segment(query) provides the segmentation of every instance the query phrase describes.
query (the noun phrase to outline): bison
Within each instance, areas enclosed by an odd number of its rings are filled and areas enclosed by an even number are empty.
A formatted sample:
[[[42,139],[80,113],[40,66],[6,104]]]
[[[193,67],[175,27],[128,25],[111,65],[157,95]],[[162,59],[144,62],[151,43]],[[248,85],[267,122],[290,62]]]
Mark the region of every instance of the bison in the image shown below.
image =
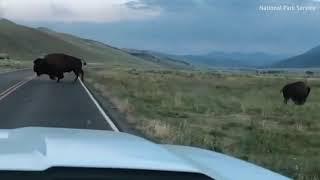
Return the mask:
[[[311,89],[305,82],[298,81],[298,82],[291,83],[284,86],[281,91],[283,94],[284,99],[284,103],[287,104],[288,100],[290,99],[297,105],[303,105],[306,101]]]
[[[50,79],[55,80],[57,77],[57,82],[64,78],[64,73],[73,71],[76,76],[74,80],[75,83],[81,73],[81,80],[85,79],[84,78],[84,73],[82,69],[82,65],[86,65],[86,62],[81,60],[81,59],[68,55],[64,54],[60,54],[56,53],[57,54],[49,54],[47,55],[43,58],[39,58],[35,60],[34,61],[34,72],[36,72],[37,76],[39,76],[43,74],[45,74],[49,75]]]

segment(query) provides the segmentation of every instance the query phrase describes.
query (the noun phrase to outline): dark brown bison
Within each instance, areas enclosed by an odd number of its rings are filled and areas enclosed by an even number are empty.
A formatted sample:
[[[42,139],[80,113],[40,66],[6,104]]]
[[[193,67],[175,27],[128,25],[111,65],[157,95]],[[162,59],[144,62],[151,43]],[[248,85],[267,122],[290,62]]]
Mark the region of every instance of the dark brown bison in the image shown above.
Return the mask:
[[[36,72],[37,76],[39,76],[43,74],[45,74],[49,75],[50,79],[55,80],[57,77],[57,82],[64,78],[64,73],[73,71],[75,73],[76,77],[74,80],[75,83],[81,73],[81,78],[83,81],[84,75],[84,73],[82,69],[82,65],[86,65],[86,62],[81,60],[81,59],[71,56],[64,54],[50,54],[48,55],[47,55],[43,58],[39,58],[35,60],[34,61],[34,72]]]
[[[302,105],[305,103],[308,96],[310,92],[311,88],[304,82],[298,81],[300,82],[295,82],[284,86],[281,91],[283,94],[284,99],[284,103],[287,104],[288,100],[291,99],[294,103],[298,105]]]

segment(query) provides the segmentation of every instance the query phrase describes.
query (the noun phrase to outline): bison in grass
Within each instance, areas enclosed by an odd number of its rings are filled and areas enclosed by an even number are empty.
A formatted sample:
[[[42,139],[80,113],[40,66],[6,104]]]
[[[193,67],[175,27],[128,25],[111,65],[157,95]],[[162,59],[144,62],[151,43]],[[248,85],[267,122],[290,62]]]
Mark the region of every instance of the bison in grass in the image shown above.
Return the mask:
[[[84,77],[84,73],[82,69],[82,65],[86,65],[86,62],[81,60],[81,59],[71,56],[64,54],[50,54],[48,55],[47,55],[43,58],[39,58],[35,60],[34,61],[34,72],[36,72],[37,76],[39,76],[43,74],[45,74],[49,75],[50,79],[55,80],[57,77],[57,82],[64,78],[64,73],[73,71],[76,76],[76,77],[73,82],[76,82],[80,74],[81,76],[82,81]]]
[[[283,94],[284,99],[284,103],[287,104],[288,100],[290,99],[297,105],[303,105],[306,101],[311,89],[305,82],[302,82],[298,81],[300,82],[295,82],[284,86],[281,91]]]

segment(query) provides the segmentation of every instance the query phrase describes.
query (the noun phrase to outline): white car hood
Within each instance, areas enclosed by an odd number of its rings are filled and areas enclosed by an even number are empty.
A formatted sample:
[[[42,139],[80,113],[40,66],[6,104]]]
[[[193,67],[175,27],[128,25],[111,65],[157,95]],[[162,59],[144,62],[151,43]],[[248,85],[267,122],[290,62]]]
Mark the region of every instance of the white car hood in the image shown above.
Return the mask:
[[[247,180],[288,180],[288,178],[249,163],[218,153],[201,149],[183,146],[167,145],[159,145],[139,137],[123,133],[108,131],[89,130],[54,128],[50,128],[31,127],[6,130],[0,130],[0,170],[35,171],[42,171],[52,167],[86,167],[109,168],[132,169],[175,171],[201,173],[218,180],[244,179]]]

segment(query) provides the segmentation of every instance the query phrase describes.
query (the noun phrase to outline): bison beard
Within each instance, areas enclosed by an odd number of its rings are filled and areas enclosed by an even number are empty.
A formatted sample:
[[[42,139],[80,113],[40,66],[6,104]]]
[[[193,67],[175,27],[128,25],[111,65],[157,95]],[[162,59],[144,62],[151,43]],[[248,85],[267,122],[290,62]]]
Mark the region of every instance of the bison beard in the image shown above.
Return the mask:
[[[34,72],[36,72],[38,76],[45,74],[49,75],[50,79],[55,80],[57,77],[57,82],[64,78],[64,73],[67,72],[71,72],[73,71],[76,76],[76,77],[73,82],[76,82],[80,74],[83,81],[84,77],[84,73],[82,69],[82,63],[81,59],[71,56],[64,54],[50,54],[46,56],[43,59],[39,58],[34,61]],[[86,65],[86,62],[83,62],[83,65]]]
[[[305,84],[307,83],[301,82],[299,82],[301,81],[289,84],[288,84],[283,87],[281,91],[283,94],[284,99],[284,103],[287,104],[288,100],[290,99],[297,105],[302,105],[305,103],[308,96],[311,90],[311,88],[310,87]]]

